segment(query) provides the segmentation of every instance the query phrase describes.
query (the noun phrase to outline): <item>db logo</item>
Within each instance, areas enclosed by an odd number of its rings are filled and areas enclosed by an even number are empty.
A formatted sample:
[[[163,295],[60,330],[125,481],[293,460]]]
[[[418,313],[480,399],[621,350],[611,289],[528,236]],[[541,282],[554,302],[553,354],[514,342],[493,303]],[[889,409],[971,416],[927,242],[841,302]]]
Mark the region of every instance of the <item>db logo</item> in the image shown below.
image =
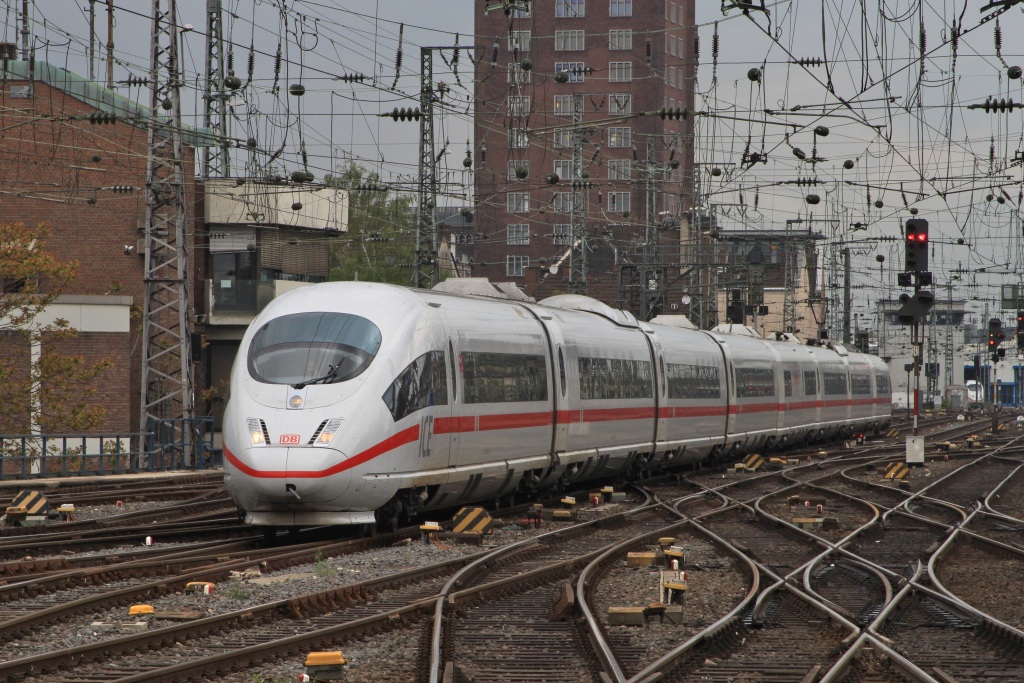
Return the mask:
[[[279,444],[296,445],[300,443],[300,435],[296,434],[284,434],[280,436]]]

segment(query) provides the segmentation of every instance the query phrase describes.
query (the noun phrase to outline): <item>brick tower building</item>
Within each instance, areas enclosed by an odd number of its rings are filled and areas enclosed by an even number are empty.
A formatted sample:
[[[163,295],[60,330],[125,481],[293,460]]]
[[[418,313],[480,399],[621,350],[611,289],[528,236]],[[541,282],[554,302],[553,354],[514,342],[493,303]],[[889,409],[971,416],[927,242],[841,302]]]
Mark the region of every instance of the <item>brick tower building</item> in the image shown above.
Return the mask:
[[[689,237],[689,218],[693,203],[693,116],[680,114],[684,108],[692,112],[696,68],[693,0],[653,2],[626,0],[543,0],[494,2],[476,3],[475,33],[488,47],[476,64],[475,161],[476,214],[473,251],[473,275],[520,283],[527,293],[538,298],[565,292],[585,293],[648,319],[657,313],[672,313],[684,288],[681,279],[683,245]]]

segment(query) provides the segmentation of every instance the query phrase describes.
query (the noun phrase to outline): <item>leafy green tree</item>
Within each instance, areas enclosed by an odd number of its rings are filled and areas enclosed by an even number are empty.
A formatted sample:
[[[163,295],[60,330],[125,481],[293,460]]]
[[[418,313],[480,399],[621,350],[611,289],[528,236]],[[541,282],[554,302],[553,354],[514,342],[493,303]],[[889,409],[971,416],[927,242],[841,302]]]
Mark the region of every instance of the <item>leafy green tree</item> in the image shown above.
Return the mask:
[[[20,223],[0,224],[0,434],[25,434],[37,429],[40,433],[71,433],[88,431],[99,426],[105,415],[105,408],[94,399],[99,389],[94,381],[112,365],[110,359],[91,363],[79,355],[63,353],[61,347],[78,334],[64,319],[44,323],[39,316],[53,303],[77,272],[77,262],[61,262],[45,248],[50,232],[46,226],[28,227]],[[31,354],[33,347],[39,350],[38,354]]]
[[[414,198],[410,195],[396,193],[382,183],[378,175],[352,163],[338,175],[325,178],[325,184],[349,190],[349,221],[347,238],[340,239],[332,246],[330,280],[355,280],[388,283],[409,286],[414,282],[416,212]]]

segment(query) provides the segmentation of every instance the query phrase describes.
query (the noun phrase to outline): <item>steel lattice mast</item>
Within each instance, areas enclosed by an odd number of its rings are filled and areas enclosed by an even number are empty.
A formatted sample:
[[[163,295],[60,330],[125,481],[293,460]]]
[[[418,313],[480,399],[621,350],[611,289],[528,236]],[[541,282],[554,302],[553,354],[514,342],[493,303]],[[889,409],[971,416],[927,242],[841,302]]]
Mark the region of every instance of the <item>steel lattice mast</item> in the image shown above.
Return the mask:
[[[188,321],[188,247],[185,231],[184,171],[179,92],[181,81],[177,49],[176,0],[152,0],[152,17],[150,76],[151,94],[148,133],[149,152],[147,161],[144,272],[145,295],[142,326],[141,429],[149,432],[155,420],[183,418],[182,425],[193,418],[193,389]],[[171,435],[177,443],[188,444],[190,439]],[[187,465],[190,450],[185,449]]]
[[[437,177],[434,144],[433,103],[433,50],[441,48],[423,47],[421,51],[420,120],[418,215],[416,239],[416,287],[429,288],[439,281],[437,254],[437,236],[434,217],[437,193]]]
[[[227,131],[224,49],[222,33],[222,0],[207,0],[207,19],[204,124],[216,137],[216,143],[203,149],[203,178],[231,176]]]

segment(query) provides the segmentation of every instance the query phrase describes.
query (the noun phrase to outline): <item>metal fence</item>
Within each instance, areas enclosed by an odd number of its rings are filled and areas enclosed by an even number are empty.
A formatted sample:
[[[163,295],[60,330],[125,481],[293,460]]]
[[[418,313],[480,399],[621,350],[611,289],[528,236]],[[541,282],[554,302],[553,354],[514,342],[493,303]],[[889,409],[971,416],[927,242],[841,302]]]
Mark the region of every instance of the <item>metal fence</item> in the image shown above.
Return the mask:
[[[107,435],[56,434],[50,435],[0,435],[0,479],[31,479],[64,476],[85,476],[209,468],[220,466],[220,451],[213,448],[213,417],[201,417],[190,420],[161,420],[150,423],[151,431],[139,433],[122,433]]]

